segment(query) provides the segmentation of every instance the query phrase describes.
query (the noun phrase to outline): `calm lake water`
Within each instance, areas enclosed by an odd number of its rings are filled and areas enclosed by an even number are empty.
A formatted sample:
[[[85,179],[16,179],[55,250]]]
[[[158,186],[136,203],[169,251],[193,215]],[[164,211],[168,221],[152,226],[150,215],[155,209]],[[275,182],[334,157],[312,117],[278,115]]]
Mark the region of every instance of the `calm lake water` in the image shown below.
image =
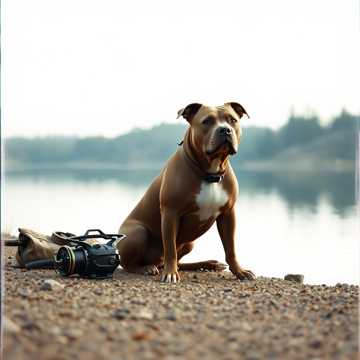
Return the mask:
[[[299,174],[273,173],[267,172],[255,173],[238,170],[237,174],[240,187],[240,194],[237,204],[238,225],[237,232],[237,245],[238,255],[242,265],[254,271],[256,275],[272,277],[282,277],[288,273],[304,273],[306,283],[314,284],[359,283],[359,228],[356,211],[355,190],[355,175],[351,173]],[[87,228],[99,228],[106,232],[117,232],[119,225],[141,197],[153,178],[158,174],[158,170],[117,171],[113,170],[89,170],[7,172],[5,178],[5,193],[3,199],[3,217],[2,229],[17,235],[17,227],[26,227],[49,234],[56,230],[67,231],[81,235]],[[197,241],[193,252],[184,258],[184,262],[209,259],[224,261],[224,253],[215,226]]]

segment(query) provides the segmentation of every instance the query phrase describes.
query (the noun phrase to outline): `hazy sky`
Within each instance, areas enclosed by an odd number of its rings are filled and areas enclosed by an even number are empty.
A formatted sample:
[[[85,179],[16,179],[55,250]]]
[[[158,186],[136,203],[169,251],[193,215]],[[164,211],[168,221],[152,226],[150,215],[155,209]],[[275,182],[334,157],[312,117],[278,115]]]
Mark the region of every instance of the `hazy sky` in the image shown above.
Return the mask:
[[[6,136],[60,134],[115,136],[136,127],[148,127],[163,122],[180,122],[185,120],[176,119],[177,110],[192,101],[218,105],[228,101],[238,101],[246,108],[251,117],[246,123],[277,128],[285,122],[293,106],[296,113],[318,113],[325,121],[345,107],[352,112],[360,112],[360,79],[359,2],[355,0],[282,0],[186,1],[134,0],[130,1],[108,0],[4,0],[2,6],[3,56],[2,90],[3,128]]]

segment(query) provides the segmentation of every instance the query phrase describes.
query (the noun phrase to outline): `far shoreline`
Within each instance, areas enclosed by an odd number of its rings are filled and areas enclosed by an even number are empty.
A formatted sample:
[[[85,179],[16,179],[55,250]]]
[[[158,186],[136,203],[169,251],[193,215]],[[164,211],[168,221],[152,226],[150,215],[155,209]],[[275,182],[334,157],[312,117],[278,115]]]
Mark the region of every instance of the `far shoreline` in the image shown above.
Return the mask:
[[[305,173],[354,173],[356,170],[356,161],[337,159],[331,161],[323,159],[298,159],[300,160],[287,159],[265,160],[245,161],[233,167],[235,170],[251,172],[275,172],[284,173],[288,172]],[[122,171],[158,171],[162,169],[165,163],[137,163],[133,164],[125,163],[121,164],[112,162],[79,162],[71,161],[67,162],[51,163],[46,162],[40,163],[30,163],[9,161],[5,161],[4,172],[8,174],[36,171]]]

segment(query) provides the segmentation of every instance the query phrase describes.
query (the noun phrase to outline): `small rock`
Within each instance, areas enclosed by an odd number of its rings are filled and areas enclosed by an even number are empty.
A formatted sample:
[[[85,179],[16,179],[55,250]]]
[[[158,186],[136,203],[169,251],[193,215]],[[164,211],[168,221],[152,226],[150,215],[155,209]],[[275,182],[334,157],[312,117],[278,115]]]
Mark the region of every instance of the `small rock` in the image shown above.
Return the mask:
[[[130,301],[132,304],[141,305],[146,305],[146,301],[139,299],[133,299]]]
[[[69,328],[63,331],[63,335],[70,340],[75,340],[79,338],[83,335],[83,332],[81,330],[72,328]]]
[[[14,335],[19,333],[21,329],[20,326],[15,323],[10,319],[5,317],[4,322],[4,329],[6,334]]]
[[[128,317],[130,313],[130,310],[126,308],[122,308],[114,311],[113,316],[114,317],[119,320],[122,320]]]
[[[132,316],[136,319],[145,320],[152,320],[154,317],[153,313],[146,309],[142,309],[136,313],[136,315]]]
[[[342,289],[346,288],[349,288],[349,285],[345,283],[338,283],[334,286],[337,288],[344,288]]]
[[[211,323],[210,323],[206,325],[207,327],[208,328],[213,330],[217,329],[217,324]]]
[[[246,331],[247,332],[253,331],[251,330],[253,329],[252,326],[247,322],[242,322],[240,326],[242,330]]]
[[[238,342],[239,340],[238,336],[236,335],[238,334],[230,334],[228,338],[226,339],[230,342]]]
[[[285,276],[284,279],[285,280],[298,283],[302,284],[304,280],[304,275],[298,274],[289,274]]]
[[[61,333],[61,329],[60,328],[56,326],[53,326],[48,329],[48,333],[56,337],[57,335],[58,337]]]
[[[149,338],[149,333],[147,332],[141,331],[139,331],[133,334],[132,335],[132,339],[136,341],[141,341],[148,340]]]
[[[317,349],[321,347],[322,345],[322,341],[319,337],[319,339],[314,339],[309,343],[310,347],[315,348],[313,349]]]
[[[42,290],[56,291],[64,289],[65,286],[58,282],[52,279],[45,279],[40,288]]]
[[[168,312],[165,316],[165,319],[172,321],[176,321],[178,317],[177,318],[177,314],[173,311]]]
[[[108,333],[109,332],[109,328],[104,324],[100,324],[99,326],[99,330],[102,332]]]
[[[69,309],[61,309],[58,314],[60,318],[61,317],[70,318],[74,318],[75,313],[73,313],[75,312]]]
[[[97,295],[102,295],[103,294],[103,290],[99,288],[98,288],[94,290],[94,294]]]
[[[31,320],[28,320],[23,323],[22,328],[29,331],[41,331],[41,326],[37,323]]]
[[[242,293],[237,296],[240,298],[245,298],[250,296],[250,294],[248,293]]]
[[[270,303],[274,308],[278,309],[280,307],[278,302],[276,300],[272,299],[270,299]]]
[[[18,294],[23,297],[25,298],[29,297],[30,294],[31,296],[31,290],[30,290],[26,288],[22,288],[18,290]]]
[[[17,261],[18,260],[12,260],[8,262],[8,265],[11,267],[18,269],[22,268],[21,267]]]
[[[229,292],[233,291],[232,288],[225,288],[224,287],[223,292]]]
[[[64,345],[68,344],[69,340],[67,337],[63,336],[57,336],[55,339],[56,342],[61,344]]]

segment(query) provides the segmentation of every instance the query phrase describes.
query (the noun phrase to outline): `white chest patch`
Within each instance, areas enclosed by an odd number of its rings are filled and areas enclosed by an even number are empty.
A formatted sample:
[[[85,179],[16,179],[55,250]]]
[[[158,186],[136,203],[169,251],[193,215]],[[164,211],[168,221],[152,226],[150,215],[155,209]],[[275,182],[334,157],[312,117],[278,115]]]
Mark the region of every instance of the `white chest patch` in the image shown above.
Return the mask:
[[[219,213],[219,209],[227,203],[228,199],[228,195],[226,191],[222,187],[221,183],[212,183],[202,182],[200,192],[196,197],[196,202],[199,208],[197,213],[201,221],[207,220],[211,217],[215,216],[216,217]]]

